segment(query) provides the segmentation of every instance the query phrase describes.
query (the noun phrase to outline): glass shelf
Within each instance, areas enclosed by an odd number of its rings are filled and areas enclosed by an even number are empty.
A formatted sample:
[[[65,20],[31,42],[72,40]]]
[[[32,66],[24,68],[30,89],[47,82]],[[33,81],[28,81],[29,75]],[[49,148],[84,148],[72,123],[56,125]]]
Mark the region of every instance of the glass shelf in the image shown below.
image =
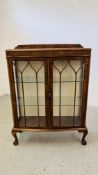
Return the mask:
[[[75,82],[75,76],[62,76],[61,79],[61,83],[68,82]],[[53,79],[53,83],[60,83],[60,77],[58,76],[54,76]],[[83,77],[79,76],[77,76],[77,78],[76,82],[82,82],[83,81]]]
[[[45,106],[37,106],[33,105],[35,106],[29,105],[25,105],[27,106],[20,105],[22,106],[16,106],[20,108],[18,108],[19,110],[19,115],[22,116],[45,116],[46,115],[45,112]]]
[[[34,76],[23,76],[23,83],[36,83],[36,77]],[[38,80],[37,83],[45,83],[44,77],[42,76],[38,76]],[[17,77],[17,81],[16,79],[15,83],[22,83],[21,77]]]
[[[37,102],[37,97],[35,96],[31,96],[33,97],[25,97],[24,101],[23,103],[23,98],[21,97],[19,97],[18,101],[17,99],[17,104],[21,106],[25,106],[23,105],[28,106],[38,106],[39,103],[39,106],[45,106],[45,97],[43,96],[39,96],[38,105]],[[25,103],[25,104],[24,105],[24,103]]]
[[[54,96],[53,101],[53,106],[60,106],[58,105],[65,106],[74,106],[74,99],[75,101],[75,106],[80,106],[81,104],[81,98],[80,97],[76,97],[76,99],[73,98],[75,97],[67,96],[62,96],[61,99],[61,105],[60,103],[59,96]]]
[[[36,96],[32,96],[34,97],[25,97],[24,101],[23,103],[23,98],[21,97],[19,97],[18,101],[17,99],[17,104],[23,106],[25,101],[25,106],[37,106],[39,104],[39,106],[45,106],[45,97],[43,96],[39,96],[39,101],[38,99],[39,103],[37,104],[37,100]],[[74,106],[74,97],[65,96],[61,97],[61,104],[59,104],[59,96],[55,96],[53,100],[53,106],[60,106],[58,105],[65,106]],[[76,97],[75,104],[75,106],[80,106],[81,104],[81,98],[80,97]]]
[[[36,83],[36,77],[34,76],[27,76],[23,77],[23,83]],[[75,78],[74,76],[62,76],[61,81],[61,83],[70,82],[75,82]],[[60,77],[57,76],[53,77],[53,83],[60,83],[59,78]],[[44,76],[39,76],[38,79],[38,83],[45,83],[45,81],[43,77]],[[16,79],[15,83],[22,83],[21,78],[22,77],[17,77],[17,81]],[[77,77],[77,81],[76,82],[82,82],[83,81],[83,77]]]

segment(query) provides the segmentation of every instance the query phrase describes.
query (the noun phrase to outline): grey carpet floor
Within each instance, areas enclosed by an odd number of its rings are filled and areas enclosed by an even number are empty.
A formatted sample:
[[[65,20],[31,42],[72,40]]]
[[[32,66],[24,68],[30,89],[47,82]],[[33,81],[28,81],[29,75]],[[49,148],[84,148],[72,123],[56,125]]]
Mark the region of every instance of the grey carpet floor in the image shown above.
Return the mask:
[[[13,146],[13,138],[11,134],[11,130],[13,125],[12,120],[12,116],[10,98],[9,96],[2,96],[0,99],[0,175],[37,175],[50,175],[54,174],[59,175],[98,175],[98,108],[94,107],[88,107],[87,116],[87,125],[89,133],[86,139],[88,144],[85,146],[81,145],[80,141],[82,137],[82,134],[75,131],[68,132],[64,132],[38,133],[25,132],[18,134],[19,142],[19,146]]]

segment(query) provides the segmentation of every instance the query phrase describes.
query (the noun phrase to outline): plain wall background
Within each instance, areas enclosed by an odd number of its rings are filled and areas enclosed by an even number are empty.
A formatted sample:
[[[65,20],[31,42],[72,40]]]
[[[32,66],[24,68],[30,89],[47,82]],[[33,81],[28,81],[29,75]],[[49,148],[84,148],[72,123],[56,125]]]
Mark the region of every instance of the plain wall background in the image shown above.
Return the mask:
[[[39,0],[0,0],[0,95],[4,94],[9,93],[9,84],[8,79],[6,59],[5,54],[5,50],[9,48],[13,48],[19,44],[42,43],[79,43],[87,47],[92,48],[92,54],[91,67],[90,76],[88,105],[93,106],[98,106],[98,68],[98,48],[97,50],[98,44],[98,1],[96,0]]]

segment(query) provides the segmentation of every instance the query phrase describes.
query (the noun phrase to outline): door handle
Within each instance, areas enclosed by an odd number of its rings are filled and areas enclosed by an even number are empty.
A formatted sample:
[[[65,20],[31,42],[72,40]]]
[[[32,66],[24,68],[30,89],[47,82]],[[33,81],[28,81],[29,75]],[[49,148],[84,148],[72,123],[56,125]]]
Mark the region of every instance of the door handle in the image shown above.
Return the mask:
[[[48,94],[48,99],[50,100],[52,96],[52,93],[50,91]]]

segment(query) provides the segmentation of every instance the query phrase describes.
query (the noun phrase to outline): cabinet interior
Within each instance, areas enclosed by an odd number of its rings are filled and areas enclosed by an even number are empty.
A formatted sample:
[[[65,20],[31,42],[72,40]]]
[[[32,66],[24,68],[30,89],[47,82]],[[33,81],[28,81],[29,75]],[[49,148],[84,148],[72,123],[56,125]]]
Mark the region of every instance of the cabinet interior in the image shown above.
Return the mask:
[[[53,114],[52,118],[54,127],[58,127],[59,125],[63,126],[67,124],[67,122],[69,126],[74,124],[77,125],[77,119],[79,124],[81,113],[82,90],[83,74],[83,62],[80,58],[80,60],[69,60],[65,59],[67,60],[57,60],[53,61],[53,79],[51,79],[51,83],[53,90],[53,103],[52,101],[53,106],[52,111],[53,109]],[[46,100],[45,93],[46,84],[45,79],[45,65],[44,61],[13,61],[14,79],[15,86],[16,92],[17,106],[18,118],[23,121],[23,125],[28,124],[24,122],[24,118],[27,123],[27,120],[35,120],[33,121],[32,122],[32,126],[35,122],[34,126],[37,127],[39,121],[39,126],[42,121],[43,121],[43,128],[46,124],[46,111],[45,98]],[[69,124],[68,122],[69,119]]]

